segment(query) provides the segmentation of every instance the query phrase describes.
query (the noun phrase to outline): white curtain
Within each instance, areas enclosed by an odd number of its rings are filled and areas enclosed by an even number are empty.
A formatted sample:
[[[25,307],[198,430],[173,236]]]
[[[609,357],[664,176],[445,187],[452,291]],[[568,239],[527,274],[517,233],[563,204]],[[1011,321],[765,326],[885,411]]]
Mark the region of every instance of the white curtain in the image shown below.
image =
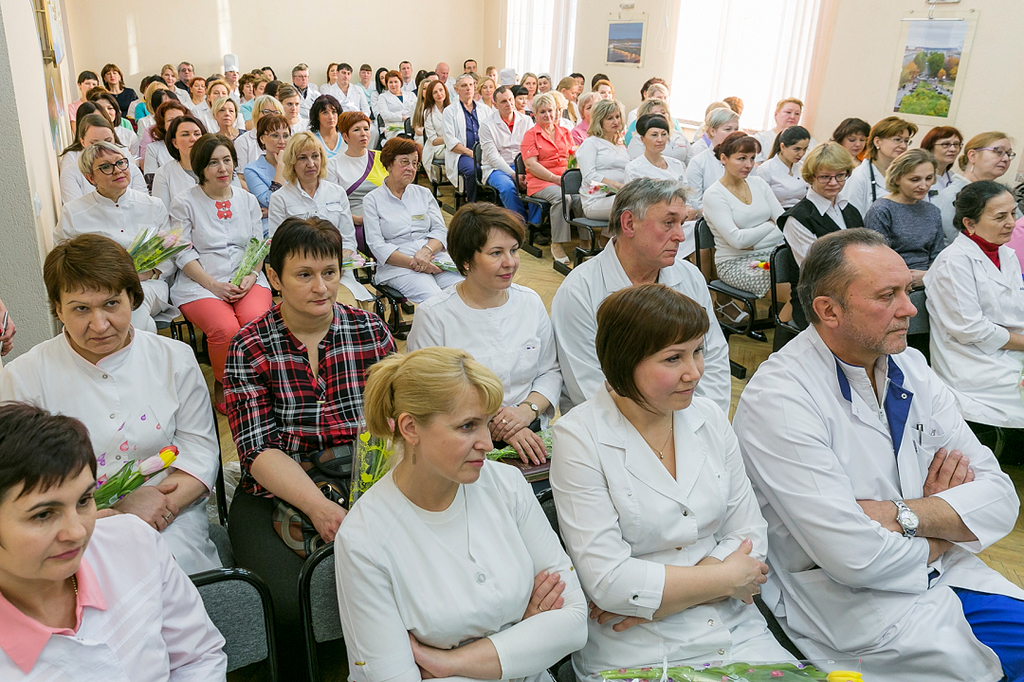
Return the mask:
[[[692,122],[702,122],[707,105],[728,96],[738,96],[745,102],[740,127],[758,130],[774,127],[774,111],[777,100],[792,97],[805,99],[821,0],[681,0],[680,15],[672,88],[672,112],[675,117]]]
[[[577,0],[507,0],[507,24],[505,62],[504,67],[513,67],[520,76],[525,72],[546,73],[551,76],[553,85],[572,71],[575,35]]]

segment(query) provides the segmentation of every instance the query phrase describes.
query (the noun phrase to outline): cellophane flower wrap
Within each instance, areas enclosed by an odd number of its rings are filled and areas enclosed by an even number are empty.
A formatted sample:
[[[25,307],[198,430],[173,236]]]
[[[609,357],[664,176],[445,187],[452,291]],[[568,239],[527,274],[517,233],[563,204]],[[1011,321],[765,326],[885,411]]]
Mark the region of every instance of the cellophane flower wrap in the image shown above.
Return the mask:
[[[676,666],[664,668],[660,666],[604,671],[599,674],[606,680],[630,679],[635,680],[661,680],[665,674],[668,680],[676,682],[769,682],[792,680],[830,680],[829,675],[810,665],[785,663],[767,664],[754,664],[738,662],[733,664],[717,666],[707,665],[702,667]]]
[[[459,274],[456,266],[449,255],[445,251],[435,256],[431,263],[444,271]]]
[[[191,247],[191,243],[183,240],[181,229],[175,229],[170,231],[145,229],[132,241],[127,250],[132,257],[137,272],[145,272],[153,269],[161,263],[173,258],[181,252]]]
[[[366,255],[358,251],[353,252],[342,261],[342,269],[349,270],[375,266],[375,262],[367,257]]]
[[[134,460],[127,462],[113,475],[109,477],[103,484],[98,486],[94,496],[98,510],[107,509],[129,494],[135,491],[151,478],[170,467],[177,458],[178,454],[178,448],[172,444],[164,448],[157,454],[143,460]]]
[[[606,195],[615,195],[618,190],[604,183],[592,182],[587,189],[587,194],[593,195],[602,193]]]
[[[491,460],[498,460],[510,458],[519,458],[518,454],[512,446],[507,446],[503,448],[493,450],[486,454],[486,457]],[[548,460],[551,456],[553,441],[553,426],[543,430],[538,433],[544,443],[546,450]]]
[[[231,285],[240,286],[243,279],[254,271],[257,265],[266,257],[269,252],[271,241],[270,239],[261,240],[252,238],[246,248],[241,265],[231,281]]]
[[[363,427],[358,433],[353,443],[353,458],[349,508],[393,467],[396,455],[389,441],[375,437]]]

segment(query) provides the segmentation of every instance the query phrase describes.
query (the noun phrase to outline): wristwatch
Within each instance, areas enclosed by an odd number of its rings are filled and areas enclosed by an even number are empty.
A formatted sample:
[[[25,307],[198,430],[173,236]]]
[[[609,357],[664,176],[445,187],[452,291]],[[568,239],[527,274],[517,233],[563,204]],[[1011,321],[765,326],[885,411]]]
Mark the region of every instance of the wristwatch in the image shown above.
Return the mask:
[[[896,505],[897,509],[896,519],[903,531],[904,536],[910,538],[916,537],[919,521],[917,514],[906,505],[902,500],[895,499],[891,501]]]
[[[540,413],[539,406],[533,403],[525,402],[521,403],[526,405],[534,412],[535,418],[539,416],[539,411]]]

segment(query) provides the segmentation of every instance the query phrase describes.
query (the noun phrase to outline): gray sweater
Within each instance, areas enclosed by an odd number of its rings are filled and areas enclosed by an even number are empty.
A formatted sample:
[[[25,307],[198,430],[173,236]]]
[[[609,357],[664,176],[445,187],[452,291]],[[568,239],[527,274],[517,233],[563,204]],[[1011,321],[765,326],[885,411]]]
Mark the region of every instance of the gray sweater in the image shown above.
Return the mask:
[[[924,200],[911,205],[901,204],[886,197],[873,203],[865,217],[865,227],[877,231],[885,236],[889,244],[904,260],[908,269],[926,271],[944,247],[945,243],[940,208]]]

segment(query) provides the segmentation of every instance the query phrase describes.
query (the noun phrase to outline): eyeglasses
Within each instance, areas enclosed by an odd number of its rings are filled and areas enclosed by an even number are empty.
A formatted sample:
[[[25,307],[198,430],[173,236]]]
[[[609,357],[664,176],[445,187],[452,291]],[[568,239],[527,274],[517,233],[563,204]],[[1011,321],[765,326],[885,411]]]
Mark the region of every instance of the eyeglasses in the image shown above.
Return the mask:
[[[898,137],[887,138],[898,146],[906,146],[910,144],[912,138],[908,137],[896,138]]]
[[[266,116],[275,114],[279,113],[274,109],[262,109],[260,112],[261,115]]]
[[[1016,157],[1016,153],[1011,150],[989,147],[991,148],[978,148],[978,152],[984,150],[991,151],[1000,156],[1005,156],[1007,159],[1012,160]]]
[[[98,166],[97,170],[108,176],[112,176],[115,170],[124,171],[128,169],[129,165],[128,159],[123,157],[114,163],[103,163]]]
[[[403,168],[414,166],[417,164],[417,160],[414,158],[404,158],[400,157],[395,159],[395,163],[398,167]]]
[[[958,150],[962,148],[962,143],[958,142],[942,142],[938,143],[935,143],[934,147],[939,147]]]
[[[818,175],[814,176],[816,182],[823,186],[826,186],[834,181],[841,184],[845,182],[849,176],[848,173],[843,172],[832,175]]]

